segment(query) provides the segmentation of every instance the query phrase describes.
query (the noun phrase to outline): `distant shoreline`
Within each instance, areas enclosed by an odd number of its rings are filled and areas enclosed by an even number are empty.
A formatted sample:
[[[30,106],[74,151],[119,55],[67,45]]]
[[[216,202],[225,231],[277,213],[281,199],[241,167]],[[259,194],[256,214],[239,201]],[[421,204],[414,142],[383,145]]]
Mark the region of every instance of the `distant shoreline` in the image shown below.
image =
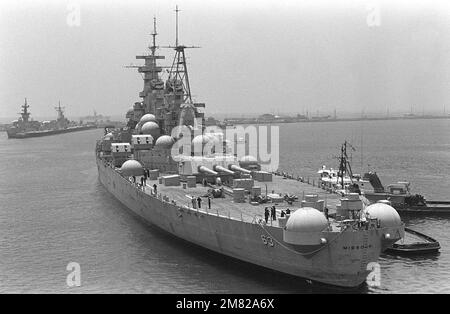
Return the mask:
[[[426,116],[417,116],[395,117],[381,117],[347,118],[341,118],[333,119],[335,118],[321,119],[302,119],[296,120],[295,118],[291,120],[286,121],[282,119],[269,121],[260,121],[256,118],[243,118],[229,119],[218,121],[220,125],[224,126],[241,125],[247,125],[254,124],[258,125],[279,124],[301,123],[305,123],[330,122],[346,122],[369,121],[376,121],[399,120],[437,120],[450,119],[450,115],[446,116],[433,116],[430,115]],[[6,127],[11,124],[8,123],[4,124],[0,123],[0,131],[6,131]],[[115,120],[114,123],[118,123]]]
[[[321,118],[313,119],[300,119],[282,120],[284,119],[267,120],[261,121],[256,118],[253,119],[249,118],[224,119],[226,120],[220,122],[225,125],[255,124],[279,124],[298,123],[321,122],[343,122],[366,121],[374,121],[397,120],[423,120],[446,119],[450,119],[450,115],[446,116],[433,116],[417,116],[395,117],[370,117],[348,118],[327,118],[319,119]]]

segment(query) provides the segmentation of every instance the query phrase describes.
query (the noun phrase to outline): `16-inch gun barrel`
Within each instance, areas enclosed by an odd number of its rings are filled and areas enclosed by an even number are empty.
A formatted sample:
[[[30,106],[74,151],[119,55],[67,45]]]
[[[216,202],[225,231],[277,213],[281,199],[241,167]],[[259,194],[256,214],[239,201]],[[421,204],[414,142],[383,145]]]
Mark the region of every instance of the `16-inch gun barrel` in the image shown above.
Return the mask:
[[[218,173],[217,172],[210,169],[204,166],[199,166],[198,169],[199,172],[208,174],[213,175],[218,175]]]
[[[229,168],[230,170],[235,171],[241,172],[247,174],[251,174],[251,171],[240,167],[236,165],[230,165]]]
[[[219,165],[215,165],[213,169],[216,171],[220,172],[224,172],[231,175],[234,175],[234,172]]]

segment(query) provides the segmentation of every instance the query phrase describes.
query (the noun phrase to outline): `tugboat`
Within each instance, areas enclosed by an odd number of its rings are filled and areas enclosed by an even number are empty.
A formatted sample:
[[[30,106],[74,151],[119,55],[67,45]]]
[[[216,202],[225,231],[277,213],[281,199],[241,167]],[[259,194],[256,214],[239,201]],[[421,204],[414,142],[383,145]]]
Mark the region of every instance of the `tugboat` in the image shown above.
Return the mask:
[[[204,125],[204,104],[192,101],[185,51],[189,47],[179,44],[178,39],[178,7],[176,13],[176,39],[173,47],[175,54],[165,84],[160,84],[162,68],[156,62],[165,57],[156,54],[156,21],[154,21],[153,41],[148,54],[135,57],[144,60],[145,64],[136,68],[143,74],[144,88],[139,94],[143,101],[136,102],[126,115],[128,120],[126,128],[106,129],[105,134],[96,144],[96,158],[99,180],[108,191],[131,211],[153,225],[179,238],[215,252],[274,271],[285,273],[307,281],[354,288],[364,284],[371,269],[369,263],[377,261],[381,253],[404,236],[404,225],[395,209],[385,204],[362,208],[361,200],[347,199],[342,201],[336,218],[330,217],[326,212],[338,210],[332,203],[338,201],[338,196],[330,196],[325,207],[323,201],[314,196],[300,200],[290,199],[288,204],[284,199],[283,194],[301,193],[309,195],[311,185],[295,180],[287,180],[270,172],[261,170],[261,162],[255,157],[233,155],[225,139],[227,130],[207,133]]]
[[[394,243],[392,247],[388,248],[386,251],[387,254],[400,255],[417,255],[434,254],[438,253],[441,247],[438,241],[431,237],[414,230],[405,227],[405,234],[404,238]]]
[[[331,192],[340,193],[338,194],[344,195],[348,193],[361,193],[358,187],[355,183],[355,181],[359,181],[360,177],[358,174],[353,174],[351,166],[347,152],[347,148],[350,146],[353,151],[354,149],[346,140],[341,146],[341,150],[340,155],[335,158],[339,160],[339,166],[338,170],[331,169],[327,169],[325,165],[317,172],[320,175],[319,180],[319,186]]]
[[[425,197],[419,194],[412,194],[410,190],[410,182],[404,181],[400,181],[394,184],[389,184],[386,188],[382,185],[381,181],[376,172],[372,171],[365,173],[362,177],[358,174],[353,174],[347,151],[348,146],[354,149],[346,140],[341,147],[341,154],[338,158],[339,162],[339,168],[337,171],[333,169],[329,170],[324,166],[318,171],[319,176],[319,186],[328,191],[342,195],[350,193],[357,193],[363,196],[368,204],[372,204],[381,201],[386,201],[400,213],[437,214],[450,214],[450,201],[438,201],[426,200]]]
[[[426,200],[425,197],[419,194],[412,194],[410,190],[410,182],[400,181],[394,184],[391,184],[384,188],[376,172],[368,172],[359,180],[355,181],[358,187],[369,202],[373,203],[382,200],[387,200],[395,209],[401,213],[435,214],[450,214],[450,201],[436,201]]]

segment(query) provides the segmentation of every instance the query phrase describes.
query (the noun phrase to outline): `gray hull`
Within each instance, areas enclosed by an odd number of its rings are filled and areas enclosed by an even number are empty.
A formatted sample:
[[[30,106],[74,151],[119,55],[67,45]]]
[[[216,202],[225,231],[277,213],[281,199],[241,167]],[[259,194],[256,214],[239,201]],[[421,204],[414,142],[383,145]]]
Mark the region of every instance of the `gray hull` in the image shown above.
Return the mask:
[[[382,249],[380,230],[369,230],[362,232],[344,232],[330,240],[328,245],[316,253],[307,255],[296,248],[283,242],[283,229],[269,226],[263,226],[257,223],[251,223],[210,213],[202,212],[168,202],[143,192],[100,159],[97,159],[99,178],[106,189],[128,208],[148,222],[182,239],[216,252],[254,264],[295,276],[327,284],[344,287],[357,287],[364,283],[369,272],[368,263],[377,261]],[[268,244],[261,240],[265,237],[271,237],[273,245]]]
[[[61,134],[74,132],[87,130],[92,129],[97,127],[95,126],[82,126],[74,128],[58,129],[42,131],[24,132],[13,132],[9,130],[7,130],[8,139],[9,138],[22,139],[26,138],[47,136]]]

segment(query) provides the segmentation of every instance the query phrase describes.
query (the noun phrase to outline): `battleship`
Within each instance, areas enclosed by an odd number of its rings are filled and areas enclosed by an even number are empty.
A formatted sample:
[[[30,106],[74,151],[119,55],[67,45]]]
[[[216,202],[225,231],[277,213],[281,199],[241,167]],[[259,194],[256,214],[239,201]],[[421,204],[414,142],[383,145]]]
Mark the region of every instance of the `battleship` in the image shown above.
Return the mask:
[[[77,124],[68,120],[64,115],[64,106],[63,108],[59,102],[56,108],[57,114],[57,119],[52,121],[44,121],[42,122],[29,119],[31,114],[28,110],[30,106],[29,106],[25,97],[25,101],[21,108],[22,108],[20,119],[13,121],[11,125],[6,128],[8,138],[13,138],[20,139],[34,137],[39,137],[79,131],[96,128],[96,125],[92,124],[84,124],[86,125]]]
[[[124,128],[105,128],[105,134],[97,141],[95,151],[99,180],[106,190],[133,213],[147,222],[183,240],[217,253],[273,271],[287,274],[308,282],[348,288],[359,287],[364,284],[380,254],[404,236],[404,225],[395,209],[384,202],[365,207],[357,194],[350,194],[343,198],[297,180],[287,179],[272,171],[264,171],[257,156],[233,154],[230,150],[231,143],[224,139],[224,132],[206,132],[204,125],[204,103],[196,103],[192,99],[185,52],[190,46],[180,45],[178,35],[178,7],[176,13],[176,45],[166,47],[174,50],[173,62],[165,74],[156,61],[165,59],[156,43],[156,18],[153,23],[152,42],[147,53],[135,57],[145,63],[140,66],[134,66],[143,77],[144,86],[138,97],[143,99],[126,112],[127,124]],[[189,143],[180,147],[179,142]]]

